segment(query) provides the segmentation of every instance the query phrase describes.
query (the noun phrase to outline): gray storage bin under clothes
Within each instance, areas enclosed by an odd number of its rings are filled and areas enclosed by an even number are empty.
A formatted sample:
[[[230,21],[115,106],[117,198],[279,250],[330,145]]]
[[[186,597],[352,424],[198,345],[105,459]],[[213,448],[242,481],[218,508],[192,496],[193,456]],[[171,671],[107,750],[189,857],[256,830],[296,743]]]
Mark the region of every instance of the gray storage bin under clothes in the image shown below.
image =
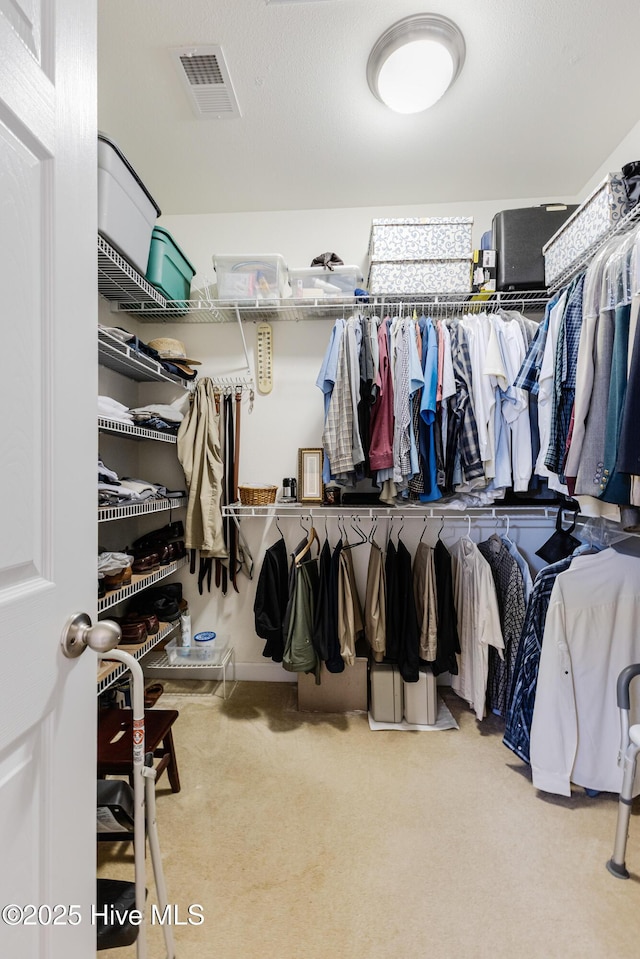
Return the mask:
[[[498,291],[536,290],[545,288],[544,260],[542,250],[547,241],[562,225],[575,209],[577,205],[548,204],[535,207],[502,211],[494,217],[492,225],[493,240],[497,255],[497,272],[496,287]]]
[[[372,662],[370,669],[370,708],[372,717],[376,722],[397,723],[402,722],[404,705],[403,694],[403,682],[397,665]]]
[[[438,711],[437,682],[435,675],[429,671],[420,669],[419,681],[415,683],[404,683],[404,718],[409,724],[426,725],[435,725]]]

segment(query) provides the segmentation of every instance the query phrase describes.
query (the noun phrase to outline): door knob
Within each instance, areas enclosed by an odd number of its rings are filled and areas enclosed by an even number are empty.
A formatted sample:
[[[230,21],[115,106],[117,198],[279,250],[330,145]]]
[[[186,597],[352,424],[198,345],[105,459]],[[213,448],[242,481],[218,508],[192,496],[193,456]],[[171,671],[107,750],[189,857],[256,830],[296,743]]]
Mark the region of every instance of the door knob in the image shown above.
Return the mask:
[[[122,636],[121,628],[118,623],[111,620],[102,620],[93,625],[89,616],[84,613],[76,613],[67,621],[61,637],[61,644],[64,655],[68,658],[75,658],[82,654],[87,646],[99,653],[106,653],[118,645]]]

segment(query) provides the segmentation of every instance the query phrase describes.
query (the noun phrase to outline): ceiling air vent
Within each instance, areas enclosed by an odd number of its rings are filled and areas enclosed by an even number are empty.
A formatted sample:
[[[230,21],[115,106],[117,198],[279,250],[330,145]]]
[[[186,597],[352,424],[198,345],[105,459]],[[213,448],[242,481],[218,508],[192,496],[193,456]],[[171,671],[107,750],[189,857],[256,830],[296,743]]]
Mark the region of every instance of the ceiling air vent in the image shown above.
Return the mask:
[[[222,119],[241,116],[240,111],[221,47],[217,45],[192,47],[173,48],[171,52],[196,115],[202,119]]]

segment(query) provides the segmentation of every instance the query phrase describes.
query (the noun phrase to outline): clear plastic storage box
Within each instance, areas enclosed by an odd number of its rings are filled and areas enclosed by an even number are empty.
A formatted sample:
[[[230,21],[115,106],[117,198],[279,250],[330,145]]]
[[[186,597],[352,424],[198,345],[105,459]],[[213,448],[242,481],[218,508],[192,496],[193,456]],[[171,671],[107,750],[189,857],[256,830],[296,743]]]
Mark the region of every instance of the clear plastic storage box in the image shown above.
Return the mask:
[[[283,257],[279,254],[257,255],[242,256],[222,255],[214,255],[213,262],[216,273],[217,295],[220,300],[242,301],[275,300],[290,296],[286,265]]]
[[[358,266],[335,266],[331,271],[321,266],[296,269],[289,269],[289,280],[293,298],[298,299],[313,299],[325,297],[346,297],[353,296],[356,289],[363,289],[363,276]]]
[[[193,643],[189,646],[180,646],[175,639],[168,642],[165,649],[170,665],[207,662],[211,665],[220,665],[228,646],[228,636],[217,634],[214,642],[206,644],[206,649],[200,644]]]

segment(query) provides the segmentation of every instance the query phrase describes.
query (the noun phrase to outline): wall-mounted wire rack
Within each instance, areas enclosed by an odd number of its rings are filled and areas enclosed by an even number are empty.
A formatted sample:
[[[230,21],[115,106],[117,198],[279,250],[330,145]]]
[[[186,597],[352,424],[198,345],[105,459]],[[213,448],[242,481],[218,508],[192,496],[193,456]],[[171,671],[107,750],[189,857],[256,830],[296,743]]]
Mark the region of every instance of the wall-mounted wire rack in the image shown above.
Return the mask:
[[[143,302],[152,304],[157,308],[165,308],[167,301],[147,280],[100,235],[98,235],[98,291],[105,299],[116,302],[142,303]]]
[[[236,322],[242,320],[257,322],[271,322],[279,320],[299,322],[314,319],[334,319],[341,314],[363,311],[381,314],[385,312],[408,313],[414,310],[437,313],[493,311],[499,308],[518,310],[522,312],[544,310],[548,297],[545,290],[489,293],[464,296],[459,293],[407,294],[403,296],[393,295],[380,295],[364,297],[329,297],[303,300],[289,299],[232,302],[209,299],[168,302],[165,308],[159,308],[156,304],[143,302],[132,311],[127,303],[118,304],[117,309],[121,312],[133,312],[139,320],[151,322],[212,323]]]
[[[156,499],[145,500],[144,502],[125,505],[107,506],[98,506],[98,523],[120,520],[147,514],[171,510],[185,507],[188,501],[186,497],[174,498],[161,497]]]
[[[170,382],[188,391],[190,384],[181,378],[170,373],[156,360],[138,351],[103,329],[98,329],[98,356],[100,365],[113,370],[139,382]]]
[[[308,518],[335,518],[348,519],[355,516],[358,520],[371,520],[405,518],[413,520],[429,520],[466,521],[467,516],[485,521],[497,520],[508,517],[520,521],[538,522],[542,519],[555,519],[559,504],[543,506],[502,506],[498,505],[458,509],[421,504],[401,506],[357,506],[348,504],[339,506],[325,506],[300,503],[296,504],[274,504],[262,506],[246,506],[239,503],[222,506],[222,514],[236,519],[253,518],[301,519]]]
[[[150,574],[133,574],[130,584],[116,590],[108,591],[104,597],[98,599],[98,613],[114,606],[169,576],[185,565],[188,560],[186,556],[174,561]]]
[[[179,628],[179,622],[161,623],[158,633],[149,637],[143,644],[126,646],[126,651],[133,655],[135,659],[139,660],[163,641],[172,637]],[[99,695],[116,681],[127,669],[126,665],[113,662],[98,661],[97,694]]]
[[[592,244],[556,278],[549,288],[550,293],[556,292],[570,283],[573,278],[586,269],[589,264],[596,254],[612,239],[628,232],[640,223],[640,204],[638,204],[606,231],[597,241]]]
[[[123,423],[103,417],[98,417],[98,428],[101,432],[117,434],[131,439],[140,440],[151,440],[173,444],[177,443],[177,438],[175,434],[158,431],[144,428],[127,423]]]

